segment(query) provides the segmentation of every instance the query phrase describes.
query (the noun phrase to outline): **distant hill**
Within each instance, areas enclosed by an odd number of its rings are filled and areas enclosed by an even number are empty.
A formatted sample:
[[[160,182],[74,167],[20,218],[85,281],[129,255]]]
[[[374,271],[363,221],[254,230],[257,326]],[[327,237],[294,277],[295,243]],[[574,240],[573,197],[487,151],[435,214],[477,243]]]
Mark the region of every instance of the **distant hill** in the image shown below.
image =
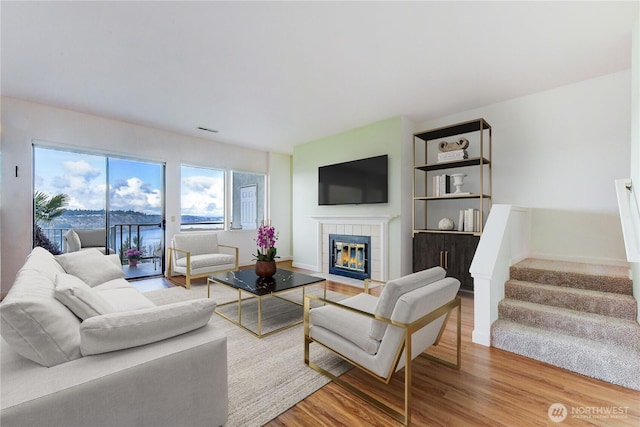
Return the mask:
[[[99,228],[104,226],[105,222],[105,210],[67,210],[62,215],[55,219],[53,223],[45,228]],[[130,210],[125,211],[121,210],[111,211],[110,225],[145,224],[159,224],[162,219],[162,215],[152,215]],[[185,223],[206,222],[222,222],[224,218],[216,217],[192,216],[184,216],[180,219]]]

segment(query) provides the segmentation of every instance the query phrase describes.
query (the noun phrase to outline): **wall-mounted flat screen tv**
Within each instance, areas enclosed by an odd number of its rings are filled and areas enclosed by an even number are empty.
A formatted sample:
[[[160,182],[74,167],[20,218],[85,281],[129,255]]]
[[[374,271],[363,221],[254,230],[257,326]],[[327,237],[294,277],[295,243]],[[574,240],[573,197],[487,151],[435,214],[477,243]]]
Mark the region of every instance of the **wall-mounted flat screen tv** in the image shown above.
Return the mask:
[[[359,204],[388,203],[388,155],[379,156],[324,166],[318,167],[318,205],[326,205]]]

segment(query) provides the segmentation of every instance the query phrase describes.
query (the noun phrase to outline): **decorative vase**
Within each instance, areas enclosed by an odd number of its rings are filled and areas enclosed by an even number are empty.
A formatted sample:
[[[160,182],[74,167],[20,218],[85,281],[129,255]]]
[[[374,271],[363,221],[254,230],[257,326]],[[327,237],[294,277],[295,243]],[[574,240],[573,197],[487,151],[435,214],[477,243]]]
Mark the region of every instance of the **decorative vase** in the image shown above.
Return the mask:
[[[255,272],[260,277],[271,277],[275,274],[276,270],[276,261],[256,261]]]
[[[129,260],[128,261],[129,267],[136,267],[138,262],[138,260],[136,259],[131,259]]]
[[[454,179],[453,184],[455,186],[456,190],[453,194],[458,194],[462,193],[461,188],[462,187],[464,183],[464,178],[468,175],[460,173],[458,174],[453,174],[450,176]]]

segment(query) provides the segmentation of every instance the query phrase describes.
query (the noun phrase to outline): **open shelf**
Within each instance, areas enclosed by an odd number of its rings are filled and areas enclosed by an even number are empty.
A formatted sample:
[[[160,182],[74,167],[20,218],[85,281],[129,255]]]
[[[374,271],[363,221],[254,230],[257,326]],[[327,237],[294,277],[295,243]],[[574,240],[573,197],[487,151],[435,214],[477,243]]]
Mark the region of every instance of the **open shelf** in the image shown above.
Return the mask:
[[[413,231],[413,235],[417,234],[418,233],[423,233],[446,234],[469,235],[475,236],[479,236],[482,234],[479,232],[469,232],[453,230],[428,229],[414,229]]]
[[[452,193],[442,196],[420,196],[414,197],[414,200],[446,200],[461,199],[486,198],[490,200],[491,196],[484,194],[459,194]]]
[[[458,167],[478,166],[482,164],[488,164],[491,162],[486,158],[475,157],[469,159],[441,162],[415,166],[415,168],[425,171],[430,171],[446,169],[450,169]]]
[[[492,127],[483,119],[478,119],[460,123],[455,125],[447,126],[415,134],[416,137],[426,141],[435,139],[439,139],[451,136],[463,134],[481,130],[489,129]]]

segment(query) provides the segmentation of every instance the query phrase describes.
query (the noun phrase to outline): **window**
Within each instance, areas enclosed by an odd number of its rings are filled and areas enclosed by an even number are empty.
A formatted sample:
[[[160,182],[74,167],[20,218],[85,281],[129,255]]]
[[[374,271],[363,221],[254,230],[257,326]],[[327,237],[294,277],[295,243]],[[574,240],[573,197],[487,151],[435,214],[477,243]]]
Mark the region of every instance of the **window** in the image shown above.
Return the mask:
[[[266,179],[264,174],[249,173],[234,171],[232,173],[232,202],[231,225],[231,229],[256,229],[265,218],[265,183]]]
[[[222,170],[181,165],[181,230],[207,229],[224,229],[225,217],[225,172]]]

